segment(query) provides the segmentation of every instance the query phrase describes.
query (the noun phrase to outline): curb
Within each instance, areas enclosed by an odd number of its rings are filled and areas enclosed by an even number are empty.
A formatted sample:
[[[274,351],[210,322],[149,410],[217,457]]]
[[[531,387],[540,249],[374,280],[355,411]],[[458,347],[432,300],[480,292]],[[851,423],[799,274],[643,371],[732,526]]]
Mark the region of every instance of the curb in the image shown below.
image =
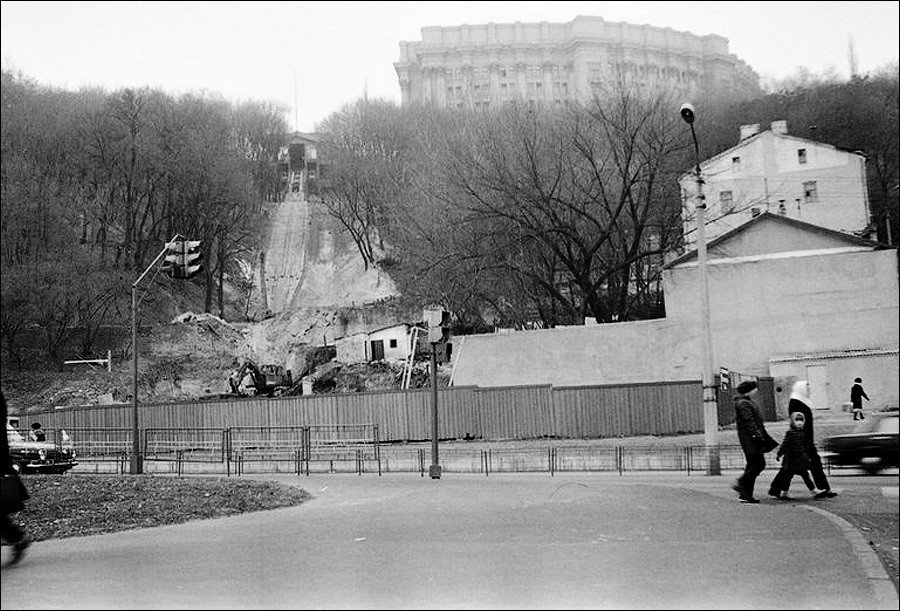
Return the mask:
[[[875,609],[887,609],[896,610],[900,605],[900,597],[884,567],[877,555],[871,548],[858,529],[844,519],[826,510],[806,504],[798,505],[798,506],[827,518],[838,528],[849,542],[866,576],[873,591],[876,604]]]

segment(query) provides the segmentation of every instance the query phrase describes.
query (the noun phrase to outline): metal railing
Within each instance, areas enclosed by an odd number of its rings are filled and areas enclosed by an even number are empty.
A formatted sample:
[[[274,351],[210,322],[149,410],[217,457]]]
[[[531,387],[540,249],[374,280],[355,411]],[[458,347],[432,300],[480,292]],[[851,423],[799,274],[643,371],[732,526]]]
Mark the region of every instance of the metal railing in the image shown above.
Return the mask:
[[[282,427],[180,428],[144,429],[142,437],[144,460],[157,465],[150,471],[221,473],[239,475],[249,473],[280,472],[308,475],[312,473],[418,473],[424,477],[430,463],[429,449],[421,446],[380,443],[377,424],[317,425]],[[705,473],[707,454],[705,446],[633,446],[584,443],[523,442],[510,447],[500,443],[498,448],[482,443],[475,447],[457,447],[447,443],[441,450],[440,462],[444,471],[450,473],[517,473],[600,472],[618,473],[659,471]],[[126,472],[131,445],[131,430],[124,428],[67,429],[80,460],[103,463],[121,473]],[[746,462],[740,445],[718,446],[722,470],[742,470]]]

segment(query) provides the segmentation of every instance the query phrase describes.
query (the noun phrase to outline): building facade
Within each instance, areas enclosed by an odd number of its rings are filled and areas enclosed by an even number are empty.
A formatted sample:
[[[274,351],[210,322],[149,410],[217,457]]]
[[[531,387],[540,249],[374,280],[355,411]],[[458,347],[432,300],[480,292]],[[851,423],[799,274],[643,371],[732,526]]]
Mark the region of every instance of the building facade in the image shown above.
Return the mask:
[[[278,157],[278,166],[281,179],[290,193],[298,193],[305,190],[308,181],[321,179],[321,167],[318,153],[320,143],[323,138],[322,134],[314,133],[292,132],[288,144],[280,149]]]
[[[741,376],[773,377],[777,411],[783,417],[793,381],[809,378],[816,407],[841,410],[854,377],[862,377],[875,409],[898,405],[898,344],[900,340],[900,317],[897,250],[858,237],[778,215],[764,213],[710,242],[708,272],[713,365]],[[699,277],[696,250],[669,263],[662,272],[667,318],[638,321],[459,337],[454,354],[453,384],[457,386],[600,385],[700,380],[702,368]]]
[[[703,194],[707,207],[707,238],[713,239],[741,225],[763,212],[770,212],[827,228],[860,236],[870,233],[870,214],[865,171],[865,159],[861,154],[839,149],[834,146],[789,135],[786,121],[775,121],[763,132],[758,124],[741,126],[739,144],[701,163]],[[695,220],[697,184],[694,172],[680,176],[685,247],[691,248],[696,241]]]
[[[567,23],[525,23],[470,25],[422,28],[422,41],[400,42],[400,60],[395,63],[404,104],[428,104],[446,108],[486,109],[516,99],[534,102],[562,104],[567,101],[587,101],[606,84],[620,78],[666,86],[689,95],[701,90],[726,90],[739,97],[751,97],[760,94],[758,75],[744,62],[728,52],[728,40],[718,35],[699,36],[666,28],[607,21],[599,17],[579,16]]]
[[[410,325],[401,323],[372,331],[356,334],[336,340],[336,360],[346,363],[354,363],[385,360],[398,361],[408,358],[412,348],[410,341]]]

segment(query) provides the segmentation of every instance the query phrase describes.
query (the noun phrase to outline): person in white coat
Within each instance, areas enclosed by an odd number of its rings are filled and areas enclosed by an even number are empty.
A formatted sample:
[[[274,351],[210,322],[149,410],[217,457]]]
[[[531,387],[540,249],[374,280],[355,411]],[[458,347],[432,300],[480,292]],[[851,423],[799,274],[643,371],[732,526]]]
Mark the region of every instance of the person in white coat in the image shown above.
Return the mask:
[[[824,470],[822,462],[815,445],[813,420],[812,403],[809,397],[809,384],[807,380],[799,380],[794,384],[788,406],[789,417],[796,413],[803,414],[805,421],[804,432],[807,442],[807,450],[811,461],[810,470],[813,480],[818,491],[815,495],[816,499],[832,498],[838,495],[832,491]],[[786,492],[787,484],[777,474],[770,487],[769,496],[779,496],[782,491]]]

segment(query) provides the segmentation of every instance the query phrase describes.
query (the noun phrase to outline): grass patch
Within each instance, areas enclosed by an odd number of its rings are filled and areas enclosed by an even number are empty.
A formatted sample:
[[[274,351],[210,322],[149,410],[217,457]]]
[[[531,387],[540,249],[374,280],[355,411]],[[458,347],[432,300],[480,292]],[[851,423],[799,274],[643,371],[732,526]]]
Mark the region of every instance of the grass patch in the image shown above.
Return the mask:
[[[66,474],[62,475],[27,475],[22,478],[31,495],[24,510],[15,517],[35,541],[114,532],[132,529],[182,523],[192,520],[223,517],[248,512],[296,506],[313,497],[303,490],[278,483],[233,478],[193,477],[94,475],[86,476]]]

